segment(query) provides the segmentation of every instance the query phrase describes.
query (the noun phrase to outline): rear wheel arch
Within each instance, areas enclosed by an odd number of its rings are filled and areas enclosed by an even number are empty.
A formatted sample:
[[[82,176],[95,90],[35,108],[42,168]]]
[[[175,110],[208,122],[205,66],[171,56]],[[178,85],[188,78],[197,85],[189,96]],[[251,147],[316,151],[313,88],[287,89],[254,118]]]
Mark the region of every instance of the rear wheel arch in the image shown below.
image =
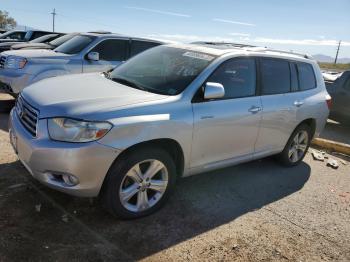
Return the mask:
[[[316,129],[316,119],[312,118],[307,118],[309,119],[305,119],[299,123],[297,127],[293,130],[293,132],[300,126],[305,124],[305,125],[309,126],[311,134],[310,133],[311,137],[311,139],[314,137]]]

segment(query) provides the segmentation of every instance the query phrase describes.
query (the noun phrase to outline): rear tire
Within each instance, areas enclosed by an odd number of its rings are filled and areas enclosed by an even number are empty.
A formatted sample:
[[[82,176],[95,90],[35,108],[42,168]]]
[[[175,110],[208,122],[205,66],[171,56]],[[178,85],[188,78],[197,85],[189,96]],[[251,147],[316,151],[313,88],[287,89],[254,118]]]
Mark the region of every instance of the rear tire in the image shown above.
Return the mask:
[[[290,137],[284,149],[278,156],[279,161],[285,166],[290,167],[298,165],[302,161],[305,156],[308,149],[310,145],[311,139],[312,139],[311,130],[309,126],[305,124],[300,124],[294,131]]]
[[[129,219],[137,218],[149,215],[161,208],[165,204],[174,188],[176,181],[176,168],[173,160],[167,152],[161,149],[157,148],[144,147],[136,150],[131,151],[116,161],[111,167],[106,176],[100,196],[102,203],[106,210],[118,218]]]
[[[10,99],[8,100],[0,100],[0,113],[9,113],[14,106],[15,104],[15,99]]]

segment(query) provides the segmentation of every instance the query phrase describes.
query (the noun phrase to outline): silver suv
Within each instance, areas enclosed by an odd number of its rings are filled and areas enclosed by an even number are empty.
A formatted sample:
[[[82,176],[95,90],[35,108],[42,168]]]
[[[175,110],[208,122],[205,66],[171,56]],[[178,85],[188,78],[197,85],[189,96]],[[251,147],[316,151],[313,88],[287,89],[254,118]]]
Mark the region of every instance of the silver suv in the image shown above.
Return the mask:
[[[276,154],[285,166],[299,165],[308,149],[311,139],[322,131],[329,113],[328,107],[330,100],[319,67],[314,60],[300,55],[268,50],[264,48],[225,46],[194,45],[165,45],[153,48],[134,57],[109,73],[95,73],[66,76],[43,80],[26,88],[18,98],[17,103],[10,116],[10,134],[11,142],[21,161],[34,177],[51,188],[76,196],[101,197],[106,208],[114,215],[125,218],[132,218],[147,215],[158,209],[169,197],[177,178],[207,171]]]
[[[100,72],[109,70],[117,66],[129,58],[145,50],[162,44],[163,42],[148,39],[136,38],[106,33],[83,33],[75,36],[63,44],[52,50],[26,50],[6,51],[0,54],[0,89],[15,96],[23,90],[26,86],[43,79],[56,76],[69,74],[91,72]]]

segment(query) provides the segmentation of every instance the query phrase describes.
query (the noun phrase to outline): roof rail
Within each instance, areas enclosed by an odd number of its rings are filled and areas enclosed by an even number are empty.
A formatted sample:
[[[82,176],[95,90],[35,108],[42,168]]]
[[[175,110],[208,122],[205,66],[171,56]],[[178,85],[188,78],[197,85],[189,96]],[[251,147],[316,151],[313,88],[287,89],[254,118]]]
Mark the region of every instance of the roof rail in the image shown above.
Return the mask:
[[[101,30],[98,30],[94,31],[90,31],[86,33],[104,34],[112,34],[112,32]]]
[[[247,47],[256,47],[256,46],[245,44],[236,43],[230,42],[222,42],[206,41],[198,41],[194,42],[191,42],[191,44],[196,44],[207,45],[222,46],[226,46],[230,47],[230,46],[238,48]]]
[[[313,57],[311,55],[303,53],[298,53],[298,52],[282,50],[270,48],[264,47],[259,47],[252,49],[247,49],[250,51],[259,51],[276,52],[286,54],[290,54],[302,57],[308,59],[313,59]]]

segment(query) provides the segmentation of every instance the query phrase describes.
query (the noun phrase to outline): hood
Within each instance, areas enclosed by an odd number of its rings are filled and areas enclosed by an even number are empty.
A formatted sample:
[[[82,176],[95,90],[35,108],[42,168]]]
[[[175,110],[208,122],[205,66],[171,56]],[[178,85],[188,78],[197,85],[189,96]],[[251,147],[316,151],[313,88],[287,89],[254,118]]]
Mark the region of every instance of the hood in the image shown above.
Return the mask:
[[[42,43],[25,43],[21,44],[15,43],[17,44],[12,45],[11,49],[13,50],[24,49],[52,49],[55,47],[48,44]]]
[[[71,56],[66,54],[61,53],[57,53],[51,50],[40,50],[42,49],[33,50],[27,49],[29,50],[23,49],[25,50],[16,50],[6,51],[1,54],[8,56],[10,55],[23,57],[28,58],[41,58],[39,59],[46,58],[63,58]]]
[[[25,88],[22,93],[23,98],[31,105],[39,110],[41,118],[60,116],[74,117],[89,120],[93,120],[92,115],[98,113],[109,112],[132,105],[164,99],[169,97],[162,95],[156,94],[129,87],[115,82],[106,78],[100,73],[91,73],[87,74],[76,74],[51,78],[40,81]]]

